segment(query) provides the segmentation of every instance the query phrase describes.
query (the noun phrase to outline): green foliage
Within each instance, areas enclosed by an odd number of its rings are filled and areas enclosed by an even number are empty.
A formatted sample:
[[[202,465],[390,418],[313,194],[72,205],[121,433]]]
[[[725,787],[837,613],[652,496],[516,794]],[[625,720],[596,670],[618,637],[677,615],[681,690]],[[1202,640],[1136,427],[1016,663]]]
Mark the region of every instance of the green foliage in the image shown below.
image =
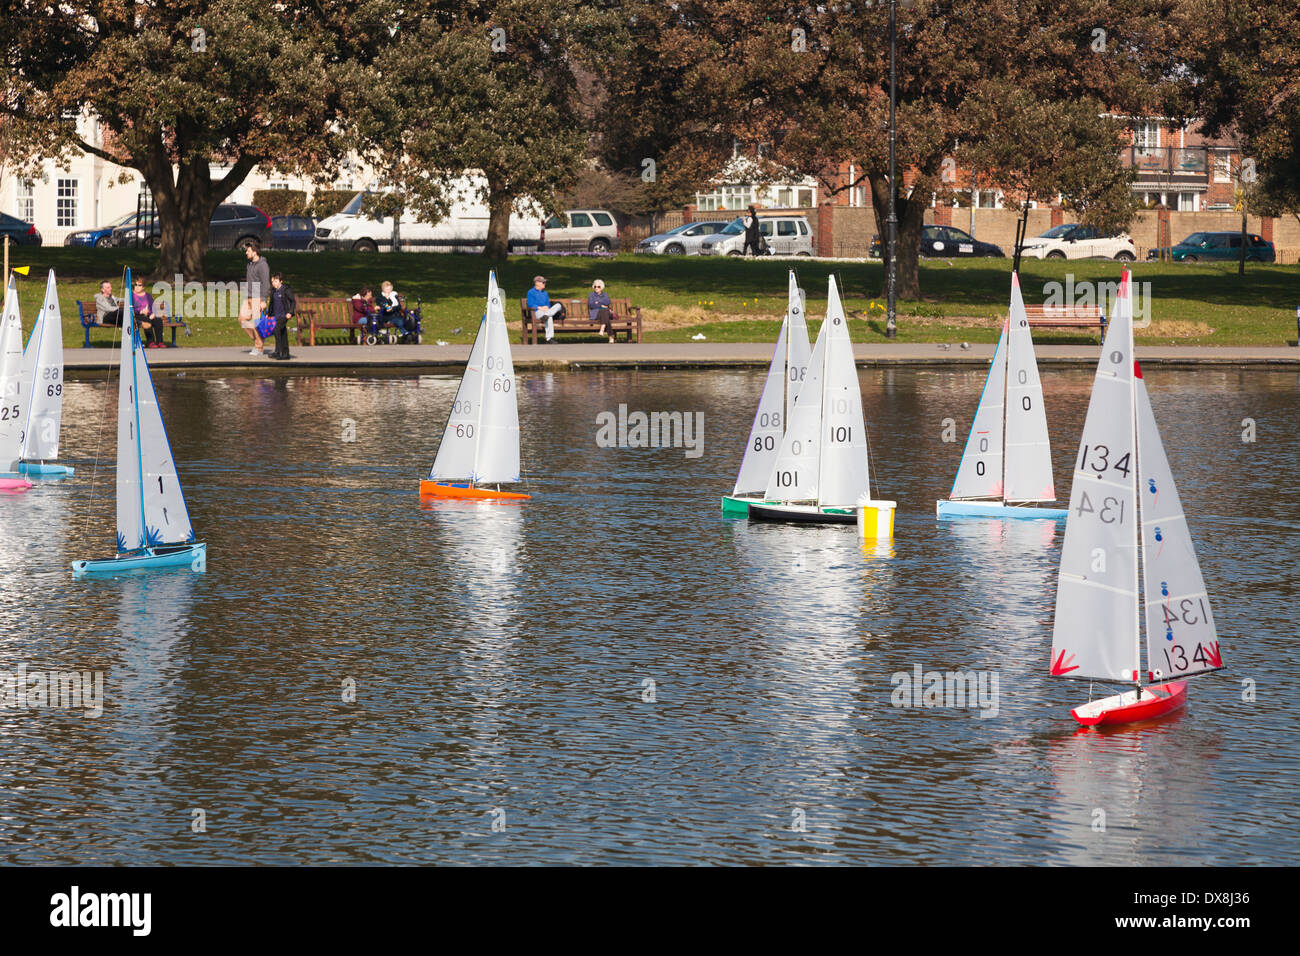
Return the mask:
[[[274,189],[254,190],[252,197],[252,203],[270,216],[297,215],[304,213],[307,202],[307,194],[301,190]]]
[[[320,218],[324,218],[340,211],[358,192],[354,189],[347,190],[317,190],[310,201],[306,205],[306,214]]]

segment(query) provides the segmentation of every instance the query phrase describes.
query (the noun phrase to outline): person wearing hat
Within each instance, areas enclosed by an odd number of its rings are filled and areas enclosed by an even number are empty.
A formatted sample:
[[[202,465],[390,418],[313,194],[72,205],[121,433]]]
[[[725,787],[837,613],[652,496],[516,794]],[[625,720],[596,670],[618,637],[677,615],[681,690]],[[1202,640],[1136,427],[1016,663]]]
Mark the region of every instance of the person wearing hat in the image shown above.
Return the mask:
[[[561,303],[552,304],[545,287],[547,282],[544,276],[539,275],[534,277],[533,288],[528,291],[526,299],[526,304],[532,313],[535,320],[546,319],[545,341],[549,343],[553,340],[554,332],[554,322],[558,321],[562,322],[565,317],[565,310]]]

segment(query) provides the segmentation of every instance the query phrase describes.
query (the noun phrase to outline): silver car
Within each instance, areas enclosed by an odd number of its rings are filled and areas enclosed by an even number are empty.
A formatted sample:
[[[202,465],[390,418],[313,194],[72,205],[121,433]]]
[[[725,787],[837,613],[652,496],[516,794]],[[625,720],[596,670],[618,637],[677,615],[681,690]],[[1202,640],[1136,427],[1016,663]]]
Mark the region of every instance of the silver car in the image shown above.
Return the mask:
[[[654,235],[640,241],[635,247],[634,252],[674,255],[698,254],[701,244],[707,239],[722,231],[728,225],[727,221],[701,221],[687,223],[661,234]]]

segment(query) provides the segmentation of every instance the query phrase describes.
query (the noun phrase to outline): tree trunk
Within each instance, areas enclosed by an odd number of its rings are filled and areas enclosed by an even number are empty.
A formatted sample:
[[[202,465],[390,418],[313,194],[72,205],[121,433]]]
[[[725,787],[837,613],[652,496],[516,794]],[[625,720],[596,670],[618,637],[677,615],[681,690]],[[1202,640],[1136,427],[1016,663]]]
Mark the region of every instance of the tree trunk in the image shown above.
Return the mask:
[[[495,176],[488,175],[488,186],[489,226],[483,255],[490,259],[505,259],[509,250],[509,229],[513,198],[507,191],[501,179]]]
[[[1245,267],[1247,243],[1247,216],[1245,208],[1243,203],[1241,234],[1241,245],[1239,257],[1238,270],[1239,276],[1245,276]]]
[[[897,228],[896,271],[896,295],[898,299],[916,300],[920,298],[918,261],[925,205],[919,201],[900,195],[896,198]],[[873,206],[881,229],[882,257],[886,272],[882,288],[882,296],[888,296],[888,222],[889,200],[888,176],[872,174],[868,176],[871,187]]]
[[[160,145],[138,167],[152,193],[160,227],[160,256],[158,275],[164,281],[172,281],[179,274],[183,282],[204,281],[206,277],[204,257],[209,245],[210,221],[215,208],[241,184],[255,164],[255,160],[245,156],[237,161],[220,181],[215,182],[211,179],[209,156],[183,157],[173,170],[171,159]]]

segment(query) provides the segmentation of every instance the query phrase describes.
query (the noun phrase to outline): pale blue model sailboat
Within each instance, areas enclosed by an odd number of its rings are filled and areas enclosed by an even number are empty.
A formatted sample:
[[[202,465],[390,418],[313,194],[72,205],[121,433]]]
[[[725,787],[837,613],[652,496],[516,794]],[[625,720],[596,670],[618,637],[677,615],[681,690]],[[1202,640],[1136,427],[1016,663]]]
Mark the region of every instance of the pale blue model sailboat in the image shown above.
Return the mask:
[[[1047,424],[1043,404],[1043,394],[1018,277],[1013,271],[1010,306],[949,498],[936,502],[937,518],[988,518],[1065,519],[1067,510],[1045,506],[1056,501]]]
[[[188,567],[197,572],[206,571],[206,545],[196,541],[159,409],[153,384],[128,297],[124,309],[119,390],[116,484],[117,555],[113,558],[72,562],[74,576],[168,567]],[[130,270],[126,272],[126,288],[131,289]]]

